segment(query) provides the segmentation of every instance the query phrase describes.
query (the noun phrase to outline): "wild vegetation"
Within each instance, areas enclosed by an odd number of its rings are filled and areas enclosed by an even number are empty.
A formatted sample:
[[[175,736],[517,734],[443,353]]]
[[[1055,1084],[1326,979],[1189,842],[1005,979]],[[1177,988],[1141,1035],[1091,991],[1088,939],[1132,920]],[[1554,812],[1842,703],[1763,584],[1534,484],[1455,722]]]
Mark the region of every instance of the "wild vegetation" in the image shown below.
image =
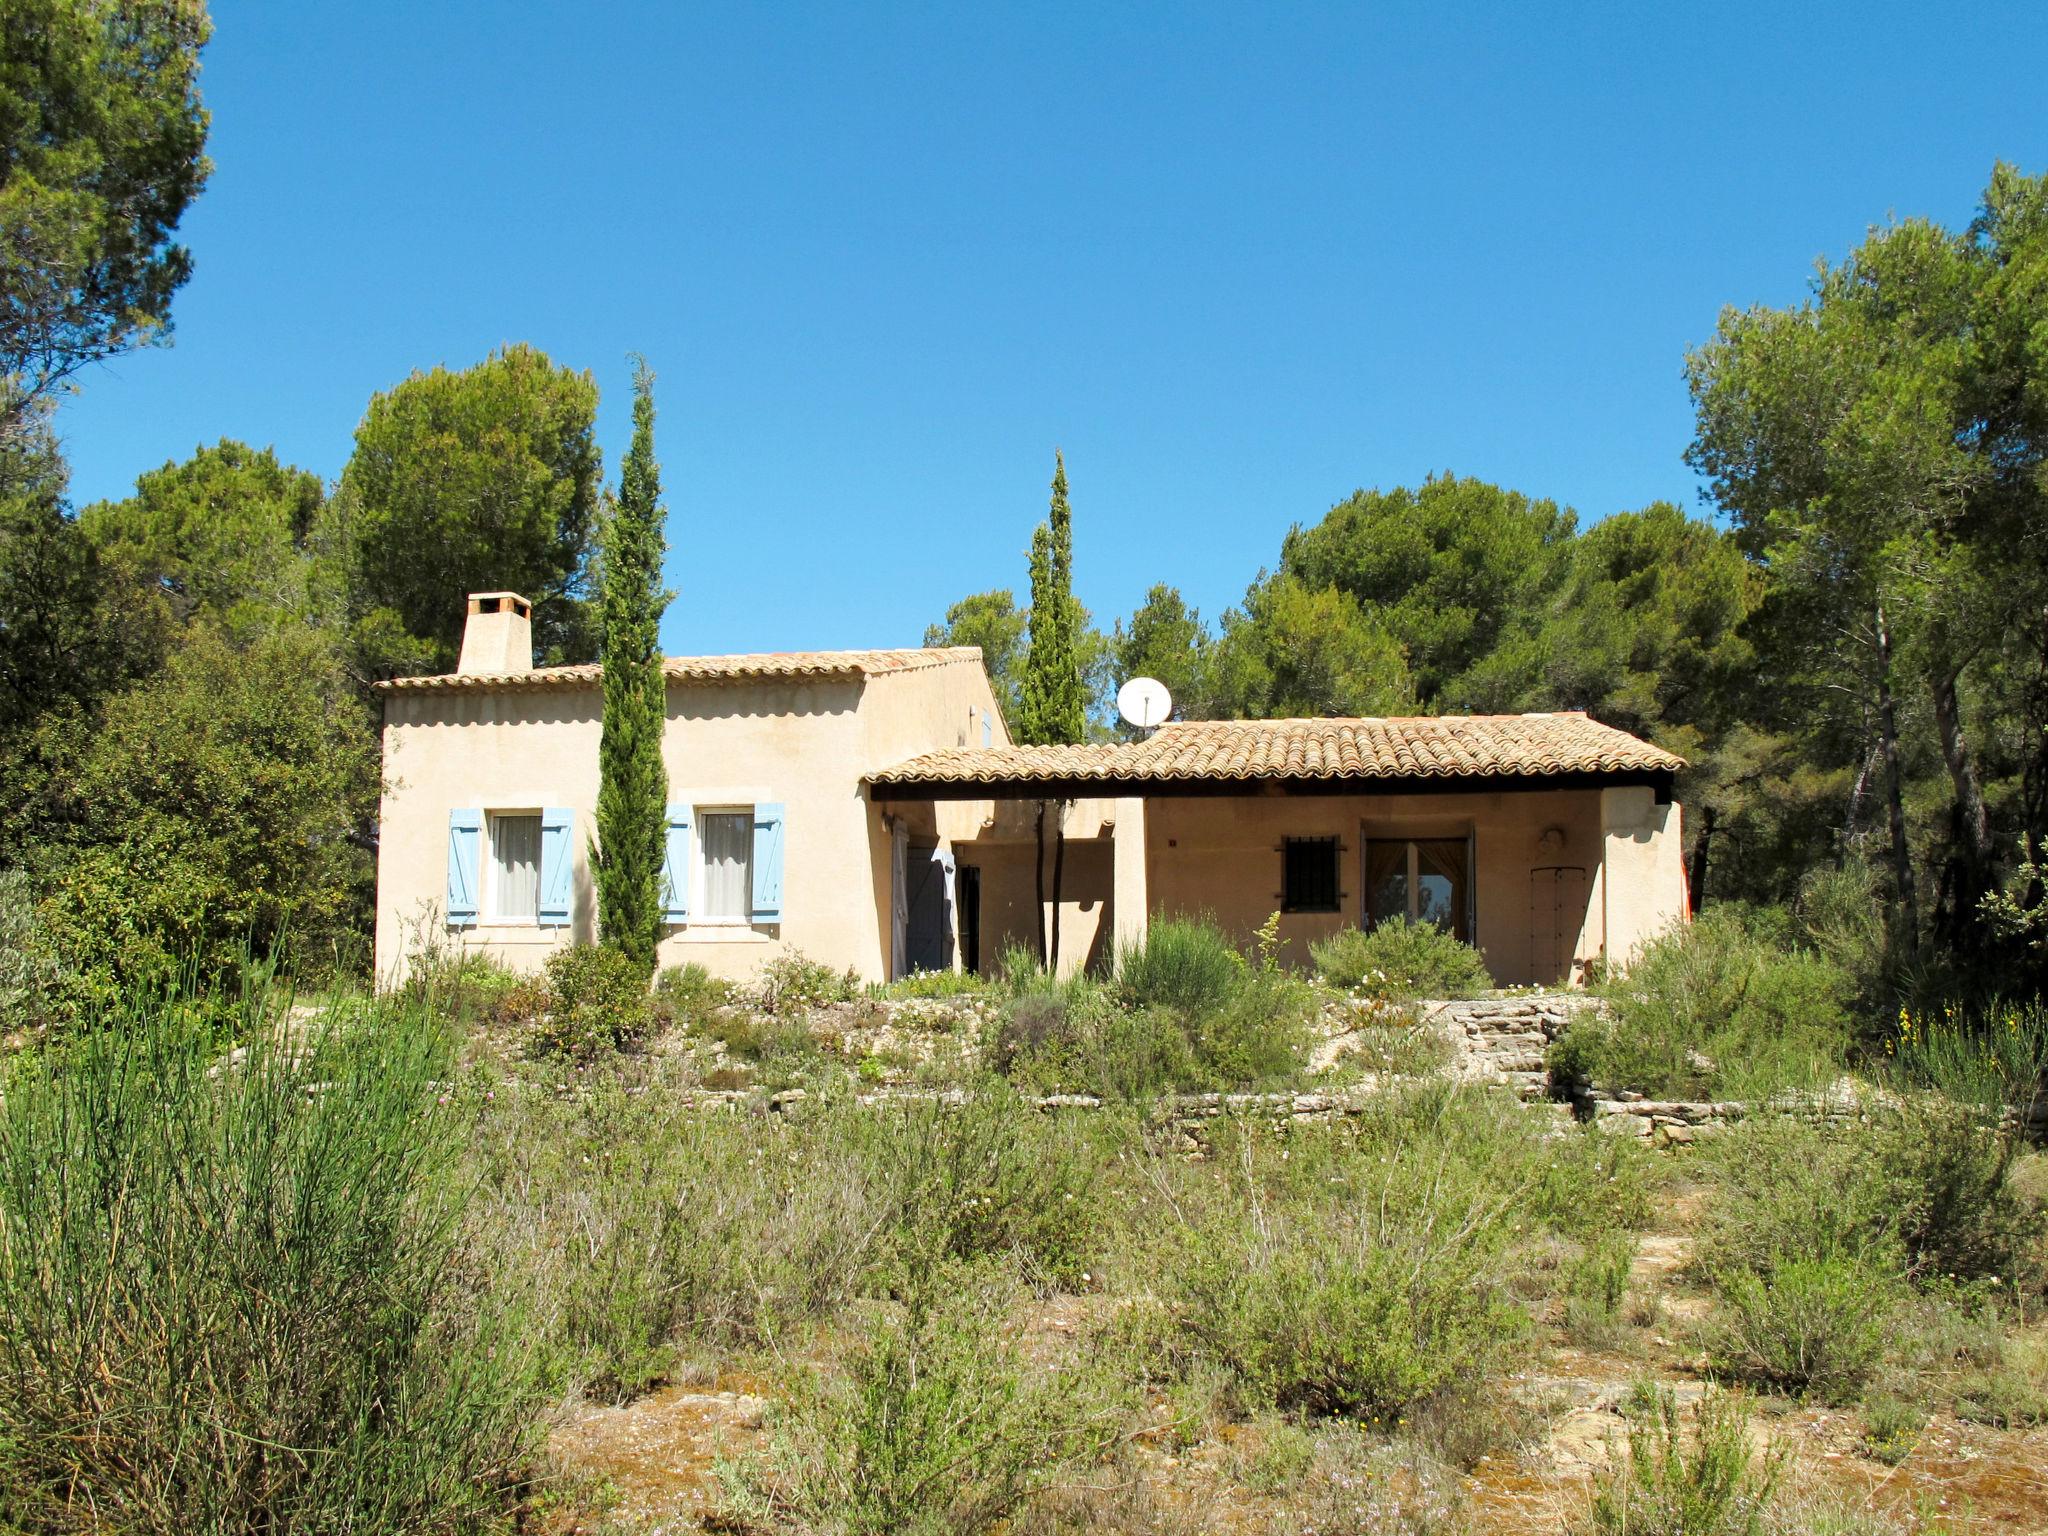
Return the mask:
[[[22,1532],[63,1531],[88,1497],[102,1529],[150,1531],[377,1521],[386,1530],[507,1529],[552,1510],[639,1530],[572,1426],[742,1398],[761,1405],[693,1453],[693,1507],[749,1530],[1151,1530],[1187,1498],[1283,1529],[1466,1529],[1490,1499],[1494,1470],[1538,1454],[1563,1409],[1527,1372],[1531,1359],[1614,1361],[1613,1456],[1558,1517],[1584,1531],[1796,1531],[1843,1502],[1769,1425],[1791,1411],[1842,1414],[1859,1458],[1909,1470],[1930,1420],[2023,1437],[2048,1414],[2038,1315],[2048,1292],[2048,1178],[1995,1104],[1916,1089],[1903,1068],[1851,1118],[1758,1112],[1681,1156],[1554,1114],[1423,1060],[1362,1082],[1336,1116],[1161,1117],[1154,1094],[1170,1086],[1306,1083],[1317,1033],[1350,1027],[1351,992],[1237,953],[1190,921],[1059,996],[1028,967],[1008,986],[870,992],[800,958],[744,989],[678,970],[650,991],[612,950],[569,950],[535,979],[444,960],[403,996],[295,1007],[281,987],[250,986],[231,1020],[188,991],[140,995],[91,1034],[14,1059],[0,1113],[0,1514]],[[1051,1047],[1001,1054],[1046,1001],[1114,1046],[1085,1086],[1109,1099],[1098,1111],[1039,1108]],[[1680,1209],[1687,1259],[1662,1290],[1645,1284],[1637,1249]],[[898,1029],[955,1047],[869,1075],[864,1029]],[[807,1095],[772,1097],[778,1080],[720,1076],[797,1052]],[[1273,1028],[1236,1056],[1229,1021],[1247,996]],[[1960,1060],[1974,1035],[1942,1023],[1941,1060]],[[1722,1395],[1681,1398],[1700,1371]]]

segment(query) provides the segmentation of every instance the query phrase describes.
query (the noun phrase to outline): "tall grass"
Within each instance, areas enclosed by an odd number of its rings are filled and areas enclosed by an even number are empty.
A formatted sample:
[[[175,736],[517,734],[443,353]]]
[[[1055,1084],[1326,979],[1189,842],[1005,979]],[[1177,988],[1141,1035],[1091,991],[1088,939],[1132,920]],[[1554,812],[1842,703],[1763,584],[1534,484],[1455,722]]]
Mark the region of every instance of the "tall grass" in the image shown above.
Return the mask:
[[[2048,1088],[2048,1008],[2038,1002],[1997,1004],[1969,1013],[1953,1005],[1917,1013],[1908,1005],[1898,1009],[1895,1034],[1886,1044],[1888,1075],[1901,1088],[1931,1088],[1952,1099],[1996,1114],[2009,1104],[2026,1109]]]
[[[528,1358],[514,1317],[495,1301],[489,1273],[459,1240],[458,1127],[442,1093],[451,1041],[427,1007],[365,1004],[304,1039],[284,1033],[282,998],[258,991],[243,1000],[236,1051],[187,1026],[177,997],[135,997],[62,1052],[37,1053],[19,1063],[0,1106],[0,1528],[42,1532],[429,1531],[475,1528],[505,1504],[530,1451]]]

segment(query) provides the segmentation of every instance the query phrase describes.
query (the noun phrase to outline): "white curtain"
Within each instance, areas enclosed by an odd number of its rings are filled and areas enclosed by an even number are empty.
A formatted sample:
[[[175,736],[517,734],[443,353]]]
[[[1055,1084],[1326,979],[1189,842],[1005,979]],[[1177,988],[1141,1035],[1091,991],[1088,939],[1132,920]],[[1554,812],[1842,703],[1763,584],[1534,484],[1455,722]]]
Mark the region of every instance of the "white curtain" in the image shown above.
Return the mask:
[[[907,971],[908,889],[908,825],[900,820],[892,820],[891,826],[892,886],[891,939],[891,978],[902,977]]]
[[[533,921],[537,919],[540,870],[541,817],[529,815],[500,815],[490,818],[495,916],[503,919]]]
[[[752,911],[751,857],[753,816],[747,813],[707,813],[700,818],[704,880],[704,915],[714,919],[747,919]]]

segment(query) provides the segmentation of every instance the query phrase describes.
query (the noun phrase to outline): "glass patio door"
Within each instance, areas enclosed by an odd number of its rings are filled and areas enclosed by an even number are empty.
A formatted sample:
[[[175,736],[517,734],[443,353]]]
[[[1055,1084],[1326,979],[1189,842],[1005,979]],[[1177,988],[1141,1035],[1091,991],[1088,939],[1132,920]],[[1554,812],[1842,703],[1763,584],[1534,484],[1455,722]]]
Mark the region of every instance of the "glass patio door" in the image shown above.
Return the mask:
[[[1471,871],[1469,838],[1429,838],[1425,839],[1368,839],[1365,844],[1365,915],[1367,927],[1398,917],[1435,923],[1463,942],[1471,942]]]

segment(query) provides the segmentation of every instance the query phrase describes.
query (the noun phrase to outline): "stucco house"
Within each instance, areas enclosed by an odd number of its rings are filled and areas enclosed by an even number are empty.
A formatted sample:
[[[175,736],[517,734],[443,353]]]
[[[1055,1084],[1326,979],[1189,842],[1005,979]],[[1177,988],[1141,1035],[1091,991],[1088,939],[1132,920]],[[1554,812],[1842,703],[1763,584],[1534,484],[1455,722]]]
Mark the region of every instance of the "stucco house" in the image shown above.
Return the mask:
[[[1243,940],[1277,911],[1288,957],[1304,962],[1315,938],[1398,915],[1436,920],[1481,949],[1500,983],[1573,983],[1597,957],[1620,965],[1687,910],[1673,754],[1578,714],[1173,723],[1141,741],[1056,747],[1013,746],[976,649],[951,648],[669,658],[664,756],[670,785],[662,965],[692,961],[739,979],[788,949],[877,980],[919,969],[985,968],[1036,933],[1038,822],[1062,831],[1060,968],[1104,964],[1157,913],[1206,913]],[[376,961],[387,983],[425,946],[480,948],[520,969],[536,968],[555,947],[596,937],[589,856],[598,786],[600,668],[532,666],[529,604],[515,593],[473,594],[457,673],[385,682]]]

